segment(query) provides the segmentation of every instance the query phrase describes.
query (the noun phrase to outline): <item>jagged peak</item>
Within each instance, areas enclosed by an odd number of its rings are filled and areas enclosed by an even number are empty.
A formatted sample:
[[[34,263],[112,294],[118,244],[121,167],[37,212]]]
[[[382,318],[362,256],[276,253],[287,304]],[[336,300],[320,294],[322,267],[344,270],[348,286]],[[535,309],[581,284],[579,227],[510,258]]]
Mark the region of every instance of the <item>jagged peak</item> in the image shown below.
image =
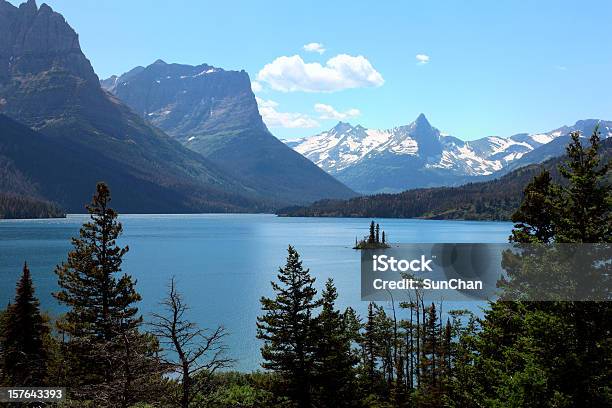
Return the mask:
[[[428,120],[424,114],[425,113],[420,113],[414,122],[417,126],[424,126],[431,127],[431,125]]]
[[[167,64],[164,60],[160,59],[158,59],[151,65],[167,65]]]
[[[23,3],[19,5],[19,8],[31,10],[35,10],[34,11],[38,10],[37,3],[36,5],[36,0],[28,0],[28,1]]]
[[[354,128],[353,127],[350,123],[340,121],[331,129],[337,133],[343,133]]]

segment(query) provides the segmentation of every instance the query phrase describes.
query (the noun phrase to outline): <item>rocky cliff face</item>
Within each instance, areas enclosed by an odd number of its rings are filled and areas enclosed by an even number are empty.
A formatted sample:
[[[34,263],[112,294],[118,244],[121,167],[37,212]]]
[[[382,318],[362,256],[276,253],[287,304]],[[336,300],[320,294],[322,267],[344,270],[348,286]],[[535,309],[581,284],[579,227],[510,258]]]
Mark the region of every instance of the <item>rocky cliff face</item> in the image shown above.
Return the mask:
[[[19,116],[20,120],[36,128],[43,128],[48,120],[72,112],[101,98],[102,93],[97,83],[98,79],[89,62],[81,51],[77,34],[66,22],[63,17],[44,4],[38,9],[34,0],[30,0],[17,8],[2,0],[0,4],[0,95],[2,95],[1,111],[12,116]]]
[[[205,156],[223,169],[275,202],[299,203],[325,198],[341,198],[355,195],[352,191],[282,143],[268,131],[261,118],[248,74],[243,71],[228,71],[206,64],[195,66],[179,64],[169,64],[159,60],[146,67],[137,67],[124,74],[101,81],[102,85],[144,118],[178,140],[187,147]]]
[[[102,85],[139,114],[170,135],[187,144],[199,135],[248,130],[266,130],[259,113],[256,102],[250,88],[250,79],[245,71],[228,71],[205,64],[194,66],[179,64],[168,64],[161,60],[156,62],[144,68],[138,67],[114,79],[102,81]]]

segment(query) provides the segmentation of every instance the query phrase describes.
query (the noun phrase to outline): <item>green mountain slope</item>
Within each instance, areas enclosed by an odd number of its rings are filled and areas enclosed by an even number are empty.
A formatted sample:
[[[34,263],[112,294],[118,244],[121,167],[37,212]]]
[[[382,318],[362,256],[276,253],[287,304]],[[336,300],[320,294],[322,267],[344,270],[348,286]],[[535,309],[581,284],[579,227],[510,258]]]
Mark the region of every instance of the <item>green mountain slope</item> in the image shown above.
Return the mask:
[[[0,219],[22,219],[45,218],[61,218],[65,217],[65,213],[56,205],[48,201],[33,197],[11,193],[4,193],[0,192]]]

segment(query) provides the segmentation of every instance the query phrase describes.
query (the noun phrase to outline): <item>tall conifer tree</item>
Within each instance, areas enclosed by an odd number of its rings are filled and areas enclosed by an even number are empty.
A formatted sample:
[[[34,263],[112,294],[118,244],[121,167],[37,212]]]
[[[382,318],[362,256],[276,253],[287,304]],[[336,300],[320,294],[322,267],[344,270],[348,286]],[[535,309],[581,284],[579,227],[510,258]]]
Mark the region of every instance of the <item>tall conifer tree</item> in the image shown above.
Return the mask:
[[[351,351],[351,328],[346,327],[344,315],[334,307],[337,299],[337,292],[332,279],[329,279],[322,294],[322,310],[317,318],[316,369],[316,379],[318,391],[318,407],[348,407],[355,406],[354,371],[353,367],[357,362]]]
[[[81,228],[79,237],[71,239],[74,248],[68,255],[67,261],[56,268],[60,290],[53,295],[69,309],[64,318],[58,324],[59,329],[69,336],[68,349],[77,364],[72,368],[83,385],[91,384],[110,383],[125,376],[128,361],[125,360],[127,340],[134,340],[142,320],[135,303],[142,299],[135,289],[135,284],[130,275],[125,274],[118,276],[122,270],[121,265],[128,248],[119,246],[116,241],[122,232],[122,224],[117,220],[118,214],[110,207],[111,195],[105,183],[99,183],[91,203],[87,208],[90,218]],[[133,344],[130,351],[136,348]],[[123,381],[131,381],[128,377]]]
[[[34,294],[34,288],[28,266],[24,264],[22,275],[17,285],[15,300],[7,309],[4,321],[4,334],[2,344],[2,354],[4,358],[3,367],[9,384],[13,386],[38,386],[45,385],[47,363],[48,357],[43,338],[49,333],[49,329],[42,316],[39,309],[39,301]]]
[[[262,297],[260,301],[264,314],[257,319],[257,337],[265,342],[260,352],[264,360],[262,364],[264,368],[279,373],[284,382],[284,393],[301,408],[308,408],[312,406],[313,399],[312,392],[315,369],[315,355],[317,343],[315,321],[313,317],[313,311],[320,306],[322,302],[316,299],[316,290],[313,286],[315,279],[310,274],[308,269],[304,269],[298,253],[293,247],[289,246],[287,259],[285,267],[280,268],[277,276],[278,282],[271,282],[275,294],[274,298]]]

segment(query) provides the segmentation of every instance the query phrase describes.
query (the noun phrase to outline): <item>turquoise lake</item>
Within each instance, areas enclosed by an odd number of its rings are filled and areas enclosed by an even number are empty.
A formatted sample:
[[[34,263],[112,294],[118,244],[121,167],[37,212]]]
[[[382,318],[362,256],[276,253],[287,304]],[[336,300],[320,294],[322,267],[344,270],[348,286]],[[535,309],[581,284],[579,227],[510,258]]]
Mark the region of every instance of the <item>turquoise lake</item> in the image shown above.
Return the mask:
[[[237,360],[236,369],[251,370],[259,368],[260,357],[255,322],[260,310],[259,298],[271,294],[270,280],[275,279],[278,267],[284,264],[287,246],[294,245],[301,255],[304,266],[310,269],[320,289],[328,277],[333,277],[339,293],[338,307],[351,306],[363,314],[368,303],[360,301],[360,255],[352,247],[356,238],[367,234],[369,219],[324,218],[280,218],[273,215],[215,215],[124,215],[120,217],[125,231],[119,243],[131,247],[124,261],[124,271],[137,278],[137,289],[143,298],[140,309],[146,321],[154,311],[161,311],[158,303],[164,298],[169,277],[176,276],[179,289],[190,306],[190,317],[203,327],[225,326],[229,334],[226,340],[230,356]],[[64,219],[42,220],[0,220],[0,300],[5,306],[14,296],[15,285],[24,261],[28,261],[42,308],[54,315],[60,314],[63,309],[50,295],[57,289],[54,267],[63,261],[71,248],[70,237],[77,235],[80,226],[88,217],[84,215],[71,215]],[[513,224],[498,222],[440,221],[400,219],[377,219],[391,243],[505,243]],[[445,308],[467,308],[477,311],[483,303],[471,302],[471,304],[446,304]]]

